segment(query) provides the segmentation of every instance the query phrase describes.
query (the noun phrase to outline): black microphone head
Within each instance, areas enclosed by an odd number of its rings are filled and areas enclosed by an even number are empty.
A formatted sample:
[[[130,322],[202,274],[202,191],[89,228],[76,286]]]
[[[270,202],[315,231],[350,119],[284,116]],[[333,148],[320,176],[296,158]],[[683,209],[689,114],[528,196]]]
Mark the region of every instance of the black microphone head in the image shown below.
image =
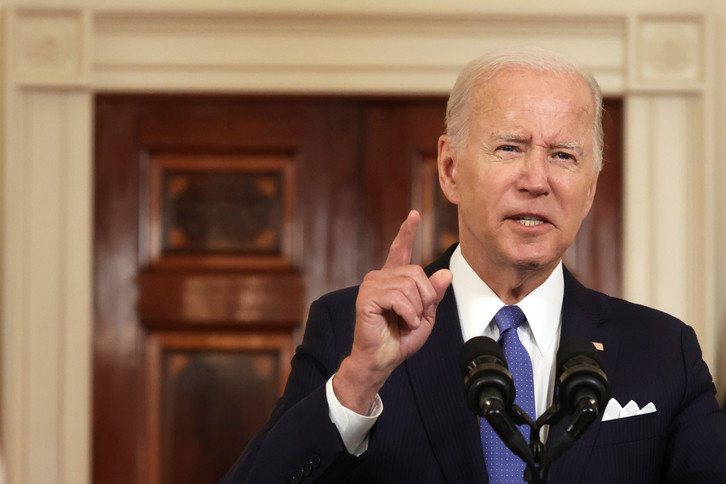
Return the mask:
[[[476,336],[465,342],[460,352],[460,366],[463,377],[468,373],[470,364],[479,357],[485,356],[489,356],[499,360],[504,367],[508,368],[502,349],[498,343],[491,338],[483,336]]]
[[[462,348],[460,355],[461,370],[464,381],[464,389],[465,399],[472,411],[478,415],[483,416],[482,405],[488,401],[496,401],[505,409],[510,408],[513,404],[515,397],[515,389],[512,375],[508,370],[502,349],[497,342],[487,337],[479,336],[468,340]]]
[[[599,367],[603,367],[598,354],[598,352],[591,341],[581,337],[577,337],[569,340],[558,348],[556,360],[556,365],[558,376],[562,373],[564,364],[573,358],[579,356],[585,356],[595,361]]]
[[[557,355],[557,379],[559,383],[559,398],[561,406],[568,411],[574,411],[581,399],[585,398],[593,400],[597,409],[603,408],[609,398],[609,384],[597,351],[591,342],[583,338],[573,338],[561,346]]]

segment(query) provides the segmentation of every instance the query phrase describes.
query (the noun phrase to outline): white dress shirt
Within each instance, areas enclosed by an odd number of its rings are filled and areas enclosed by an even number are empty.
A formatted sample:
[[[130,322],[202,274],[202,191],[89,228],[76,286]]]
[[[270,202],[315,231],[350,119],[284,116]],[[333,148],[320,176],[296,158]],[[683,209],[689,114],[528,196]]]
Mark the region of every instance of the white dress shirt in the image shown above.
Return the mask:
[[[526,316],[527,322],[518,328],[518,335],[532,362],[534,383],[536,416],[531,416],[535,419],[545,412],[553,400],[555,372],[555,360],[560,332],[561,311],[564,292],[564,280],[561,262],[546,281],[517,304]],[[453,287],[464,341],[480,334],[498,340],[499,332],[493,317],[504,304],[474,271],[463,257],[459,245],[450,258],[450,269],[453,274]],[[332,386],[334,375],[326,383],[326,393],[331,420],[338,430],[348,453],[358,456],[367,450],[369,431],[383,410],[383,405],[378,395],[365,417],[341,405],[335,396]],[[541,437],[546,439],[546,432]]]
[[[535,400],[536,418],[543,414],[552,402],[554,392],[555,362],[560,332],[561,311],[564,292],[564,278],[561,262],[545,282],[517,303],[528,321],[517,329],[518,336],[532,360]],[[487,285],[480,279],[461,254],[459,246],[451,256],[450,267],[453,273],[453,285],[464,341],[480,335],[487,336],[498,341],[499,331],[493,316],[505,305]]]

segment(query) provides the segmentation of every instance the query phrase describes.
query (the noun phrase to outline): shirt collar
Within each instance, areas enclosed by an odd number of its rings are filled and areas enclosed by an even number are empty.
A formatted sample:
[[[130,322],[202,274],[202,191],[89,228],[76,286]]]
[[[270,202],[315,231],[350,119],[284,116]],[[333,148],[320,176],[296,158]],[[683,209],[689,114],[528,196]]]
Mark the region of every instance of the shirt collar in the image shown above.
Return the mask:
[[[450,261],[450,269],[453,274],[453,286],[460,318],[462,333],[465,341],[475,336],[482,335],[493,320],[494,316],[504,304],[489,287],[475,272],[464,258],[459,245],[452,255]],[[534,290],[517,304],[525,314],[535,344],[543,357],[553,351],[560,324],[564,287],[564,279],[561,261],[545,282]],[[494,324],[493,332],[498,335],[497,325]]]

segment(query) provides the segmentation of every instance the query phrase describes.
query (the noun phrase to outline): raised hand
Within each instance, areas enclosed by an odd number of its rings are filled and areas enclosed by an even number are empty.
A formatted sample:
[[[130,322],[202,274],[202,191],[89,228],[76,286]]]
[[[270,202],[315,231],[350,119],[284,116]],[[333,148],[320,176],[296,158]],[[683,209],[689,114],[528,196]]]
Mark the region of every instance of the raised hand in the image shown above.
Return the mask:
[[[365,414],[376,394],[396,367],[421,348],[431,333],[435,321],[436,309],[452,279],[452,273],[446,269],[439,270],[428,279],[421,266],[410,263],[420,217],[419,212],[411,211],[393,241],[383,268],[368,273],[361,284],[356,305],[356,326],[351,354],[343,361],[333,381],[333,387],[337,398],[345,406],[361,414]]]

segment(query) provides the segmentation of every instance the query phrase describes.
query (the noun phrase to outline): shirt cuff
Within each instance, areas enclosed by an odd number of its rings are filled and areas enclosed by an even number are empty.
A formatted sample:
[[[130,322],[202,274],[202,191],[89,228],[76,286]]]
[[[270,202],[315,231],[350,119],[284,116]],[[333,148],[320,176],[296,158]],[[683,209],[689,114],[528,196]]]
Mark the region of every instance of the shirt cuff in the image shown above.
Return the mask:
[[[365,415],[361,415],[343,406],[338,400],[334,393],[332,382],[335,374],[326,382],[326,394],[329,410],[329,416],[331,420],[336,427],[347,450],[351,455],[358,456],[362,455],[368,448],[368,439],[370,430],[377,420],[383,410],[383,404],[378,394]]]

